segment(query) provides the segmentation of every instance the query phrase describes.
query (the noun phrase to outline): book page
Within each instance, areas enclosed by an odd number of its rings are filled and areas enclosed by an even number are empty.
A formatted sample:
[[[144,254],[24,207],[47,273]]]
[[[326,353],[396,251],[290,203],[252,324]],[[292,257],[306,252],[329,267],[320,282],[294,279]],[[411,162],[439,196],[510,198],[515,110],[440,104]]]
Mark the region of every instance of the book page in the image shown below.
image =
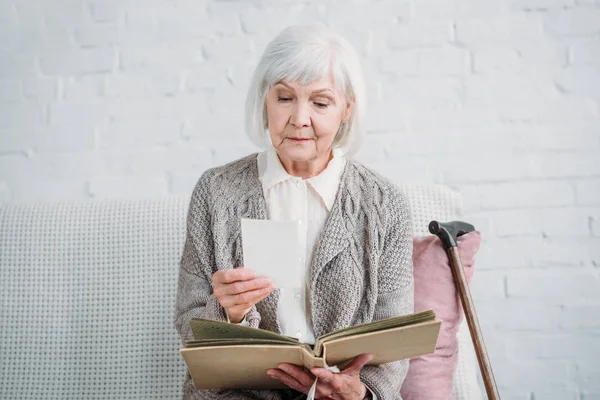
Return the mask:
[[[254,339],[273,340],[281,342],[296,344],[300,343],[295,339],[272,332],[220,321],[208,320],[196,318],[192,318],[190,324],[194,337],[194,341],[203,340],[243,339]]]

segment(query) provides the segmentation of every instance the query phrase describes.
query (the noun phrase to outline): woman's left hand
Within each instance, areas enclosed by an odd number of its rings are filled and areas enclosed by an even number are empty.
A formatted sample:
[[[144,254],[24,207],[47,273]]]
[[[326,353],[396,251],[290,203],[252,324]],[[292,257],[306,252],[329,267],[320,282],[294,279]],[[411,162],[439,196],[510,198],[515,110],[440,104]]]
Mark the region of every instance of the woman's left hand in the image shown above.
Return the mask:
[[[354,400],[363,400],[367,392],[365,385],[361,382],[359,373],[363,366],[369,362],[372,358],[372,354],[363,354],[356,357],[348,367],[339,373],[334,373],[324,368],[313,367],[309,373],[306,369],[290,364],[279,364],[277,369],[267,369],[267,374],[295,390],[307,394],[315,381],[315,377],[319,378],[316,389],[315,395],[315,399]]]

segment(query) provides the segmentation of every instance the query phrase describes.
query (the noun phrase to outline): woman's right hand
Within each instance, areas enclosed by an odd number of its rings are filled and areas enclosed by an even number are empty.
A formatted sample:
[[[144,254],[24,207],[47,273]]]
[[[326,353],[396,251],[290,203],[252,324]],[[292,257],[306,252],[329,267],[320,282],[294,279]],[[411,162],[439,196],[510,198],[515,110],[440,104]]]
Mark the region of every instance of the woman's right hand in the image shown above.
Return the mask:
[[[212,278],[213,284],[213,294],[218,300],[220,304],[227,312],[231,323],[240,323],[244,318],[248,311],[257,303],[268,296],[273,290],[272,283],[268,277],[255,277],[254,271],[242,267],[229,270],[221,270],[214,273]]]

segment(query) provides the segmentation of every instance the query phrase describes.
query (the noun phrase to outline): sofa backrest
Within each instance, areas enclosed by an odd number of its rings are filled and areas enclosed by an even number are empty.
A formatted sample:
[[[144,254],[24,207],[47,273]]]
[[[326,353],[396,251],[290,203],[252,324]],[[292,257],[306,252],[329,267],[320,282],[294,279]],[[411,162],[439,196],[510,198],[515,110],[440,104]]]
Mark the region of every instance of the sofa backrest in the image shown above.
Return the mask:
[[[95,399],[135,398],[150,399],[181,397],[185,366],[179,354],[180,342],[172,322],[179,262],[185,233],[185,220],[189,197],[174,196],[155,200],[106,200],[54,203],[7,204],[0,207],[0,398]],[[413,213],[415,235],[425,235],[430,219],[451,220],[460,216],[460,195],[440,186],[408,185],[400,186],[408,195]]]

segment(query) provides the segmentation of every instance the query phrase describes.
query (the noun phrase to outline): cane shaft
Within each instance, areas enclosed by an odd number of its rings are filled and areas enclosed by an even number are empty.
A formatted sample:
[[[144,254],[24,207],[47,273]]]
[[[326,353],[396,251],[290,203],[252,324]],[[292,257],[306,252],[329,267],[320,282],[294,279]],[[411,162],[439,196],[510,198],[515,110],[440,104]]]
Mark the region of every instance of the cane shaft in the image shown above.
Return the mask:
[[[453,275],[458,292],[471,335],[488,398],[491,400],[501,400],[498,391],[488,355],[474,305],[466,278],[458,252],[458,247],[449,247],[447,251],[451,266]]]

